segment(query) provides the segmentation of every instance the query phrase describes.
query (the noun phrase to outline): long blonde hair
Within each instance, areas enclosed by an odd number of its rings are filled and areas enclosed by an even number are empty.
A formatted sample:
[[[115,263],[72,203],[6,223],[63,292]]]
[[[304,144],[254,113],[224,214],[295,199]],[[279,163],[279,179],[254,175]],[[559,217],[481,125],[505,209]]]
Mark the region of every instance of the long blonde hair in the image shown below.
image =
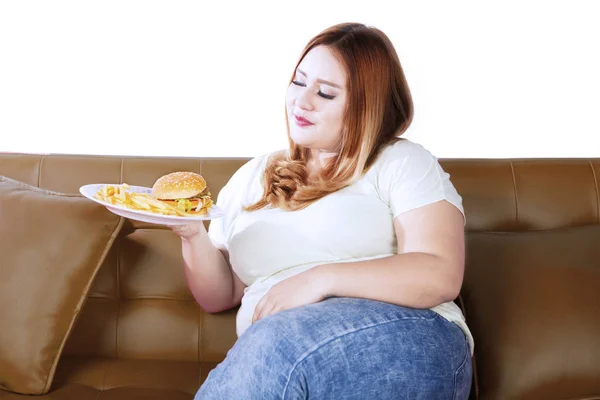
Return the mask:
[[[341,139],[338,147],[339,151],[322,170],[319,178],[309,180],[307,166],[310,150],[293,142],[290,136],[286,111],[289,151],[278,153],[271,157],[263,175],[264,193],[258,202],[247,207],[247,211],[256,211],[269,205],[290,211],[303,209],[317,200],[353,183],[367,171],[385,146],[399,139],[413,120],[413,101],[398,56],[389,38],[379,29],[356,23],[345,23],[330,27],[313,38],[306,46],[294,70],[290,83],[294,78],[295,70],[309,51],[317,46],[324,45],[335,54],[347,73],[346,87],[349,95],[344,113],[344,121]]]

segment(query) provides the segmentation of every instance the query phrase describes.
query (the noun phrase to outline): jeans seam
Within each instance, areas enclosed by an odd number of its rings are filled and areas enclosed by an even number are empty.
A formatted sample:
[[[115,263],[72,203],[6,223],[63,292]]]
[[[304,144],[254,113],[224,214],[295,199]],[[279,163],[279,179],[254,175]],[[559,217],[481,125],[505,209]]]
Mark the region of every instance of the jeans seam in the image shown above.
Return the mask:
[[[457,389],[458,385],[457,378],[460,372],[466,367],[467,363],[470,358],[470,346],[465,334],[465,354],[464,358],[462,362],[457,369],[454,374],[454,383],[453,400],[458,400],[456,399],[457,393]]]
[[[429,321],[434,320],[438,317],[437,313],[429,318],[418,317],[396,318],[392,320],[381,322],[374,323],[360,328],[351,330],[327,339],[320,343],[316,345],[311,349],[302,354],[294,364],[288,375],[287,379],[282,395],[282,399],[285,399],[286,394],[291,378],[297,367],[301,363],[313,353],[333,341],[354,333],[377,326],[380,326],[400,321],[407,321],[424,320]]]

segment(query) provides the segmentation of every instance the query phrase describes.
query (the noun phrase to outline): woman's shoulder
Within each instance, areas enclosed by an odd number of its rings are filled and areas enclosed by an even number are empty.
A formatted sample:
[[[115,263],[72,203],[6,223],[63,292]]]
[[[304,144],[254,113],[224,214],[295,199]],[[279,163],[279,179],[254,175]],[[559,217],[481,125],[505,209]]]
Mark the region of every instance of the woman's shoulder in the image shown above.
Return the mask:
[[[444,199],[455,205],[464,214],[464,210],[462,206],[462,199],[450,179],[450,175],[444,171],[439,162],[438,158],[423,145],[407,140],[401,140],[386,147],[382,152],[373,176],[375,184],[381,196],[391,207],[395,216],[403,212]]]
[[[423,145],[405,138],[398,138],[400,139],[383,148],[378,157],[375,163],[375,167],[379,170],[391,167],[397,168],[406,164],[407,163],[415,164],[416,163],[429,163],[433,160],[437,160],[437,158]]]

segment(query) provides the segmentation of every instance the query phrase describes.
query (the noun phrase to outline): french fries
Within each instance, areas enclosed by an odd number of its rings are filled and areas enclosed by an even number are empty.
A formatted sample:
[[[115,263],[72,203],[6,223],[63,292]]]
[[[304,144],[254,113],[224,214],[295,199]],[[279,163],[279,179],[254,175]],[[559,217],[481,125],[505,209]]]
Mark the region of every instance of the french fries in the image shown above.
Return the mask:
[[[209,211],[213,204],[212,200],[207,196],[200,199],[198,206],[195,211],[186,211],[184,207],[180,207],[159,200],[146,193],[140,193],[130,192],[130,187],[127,183],[120,185],[106,185],[95,194],[94,197],[107,203],[135,210],[145,211],[163,215],[184,216],[199,216],[204,215]]]

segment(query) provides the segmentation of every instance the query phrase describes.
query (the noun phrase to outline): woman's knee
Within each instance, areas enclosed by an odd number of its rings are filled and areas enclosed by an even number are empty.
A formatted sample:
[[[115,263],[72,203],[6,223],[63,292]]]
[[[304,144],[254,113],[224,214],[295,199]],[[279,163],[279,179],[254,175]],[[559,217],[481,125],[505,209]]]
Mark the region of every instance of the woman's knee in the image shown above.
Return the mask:
[[[440,317],[432,318],[404,318],[352,331],[328,341],[316,347],[297,362],[292,375],[294,382],[303,382],[317,398],[336,398],[359,399],[370,398],[393,399],[464,399],[469,390],[471,377],[470,356],[467,340],[462,332]]]

